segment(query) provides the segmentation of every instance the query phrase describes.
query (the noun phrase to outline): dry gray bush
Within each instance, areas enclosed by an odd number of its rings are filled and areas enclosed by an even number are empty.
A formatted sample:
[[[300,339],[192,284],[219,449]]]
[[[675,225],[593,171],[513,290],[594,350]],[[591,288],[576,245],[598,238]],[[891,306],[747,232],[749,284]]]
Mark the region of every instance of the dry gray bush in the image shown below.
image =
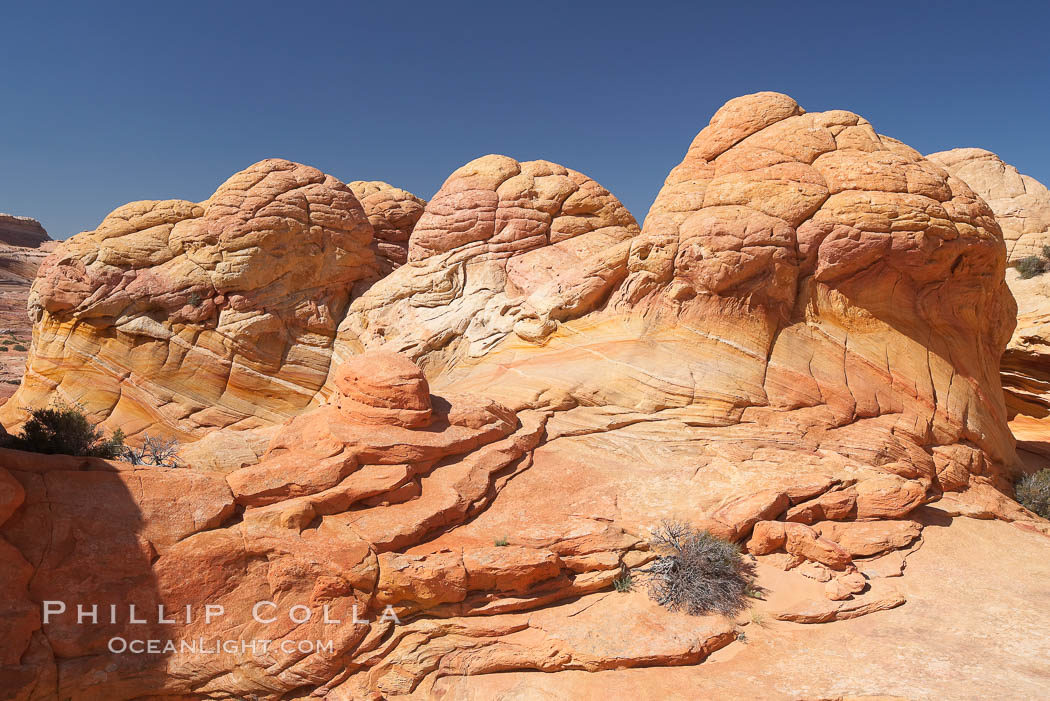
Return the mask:
[[[1015,486],[1017,501],[1026,508],[1044,518],[1050,519],[1050,468],[1022,477]]]
[[[733,615],[746,608],[749,593],[754,591],[754,565],[743,558],[737,545],[718,538],[706,531],[699,531],[679,522],[664,522],[654,534],[651,545],[660,556],[647,567],[640,570],[647,578],[650,596],[660,604],[672,610],[685,609],[691,616],[712,612]]]
[[[123,459],[137,465],[150,465],[174,468],[181,467],[178,460],[179,442],[174,438],[166,439],[145,434],[141,448],[125,447]]]

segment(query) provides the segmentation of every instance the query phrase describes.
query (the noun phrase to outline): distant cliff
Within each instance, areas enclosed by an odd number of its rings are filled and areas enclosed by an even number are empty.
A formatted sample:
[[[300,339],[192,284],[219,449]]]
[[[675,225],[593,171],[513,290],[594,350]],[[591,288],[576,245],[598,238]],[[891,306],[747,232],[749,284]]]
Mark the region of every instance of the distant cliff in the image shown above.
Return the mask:
[[[38,248],[43,244],[52,240],[41,224],[36,219],[0,213],[0,244],[12,246],[31,248]]]

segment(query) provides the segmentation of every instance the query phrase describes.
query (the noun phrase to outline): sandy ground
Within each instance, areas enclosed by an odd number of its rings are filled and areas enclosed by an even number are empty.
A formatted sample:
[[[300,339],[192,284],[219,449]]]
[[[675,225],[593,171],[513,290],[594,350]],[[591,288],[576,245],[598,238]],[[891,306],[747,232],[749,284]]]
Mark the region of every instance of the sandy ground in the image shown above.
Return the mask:
[[[876,580],[881,586],[894,588],[908,599],[902,607],[847,621],[809,625],[775,621],[768,614],[788,593],[776,588],[784,574],[764,567],[760,583],[771,591],[767,601],[755,605],[753,619],[745,626],[746,642],[735,642],[695,667],[630,669],[601,672],[509,673],[440,680],[433,697],[451,701],[500,701],[606,699],[833,699],[854,698],[1023,700],[1050,699],[1050,538],[1000,522],[952,518],[929,506],[923,544],[909,556],[904,577]],[[645,596],[639,591],[621,596]]]

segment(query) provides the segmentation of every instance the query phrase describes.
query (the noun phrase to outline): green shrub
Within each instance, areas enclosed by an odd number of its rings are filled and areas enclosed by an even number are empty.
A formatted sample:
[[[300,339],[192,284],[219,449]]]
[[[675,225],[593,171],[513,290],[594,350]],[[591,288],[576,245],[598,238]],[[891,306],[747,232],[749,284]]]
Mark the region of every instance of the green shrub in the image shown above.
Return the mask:
[[[1046,268],[1046,263],[1042,258],[1035,256],[1028,256],[1017,261],[1016,266],[1022,279],[1029,279],[1045,272]]]
[[[23,352],[27,351],[27,349],[24,345],[20,344],[17,344],[13,347],[15,351]]]
[[[496,538],[493,544],[498,547],[504,547],[509,545],[509,542],[506,536]]]
[[[0,346],[0,352],[6,352],[10,349],[6,346]]]
[[[621,593],[626,593],[632,591],[634,584],[631,572],[625,567],[621,565],[621,576],[613,580],[614,591]]]
[[[119,429],[107,438],[87,420],[83,406],[58,402],[47,408],[30,410],[30,417],[19,434],[9,439],[8,447],[31,452],[115,459],[124,455],[123,432]]]
[[[678,522],[665,522],[653,537],[652,546],[659,555],[655,561],[642,571],[648,579],[650,597],[671,610],[685,609],[691,616],[714,612],[733,615],[747,607],[748,592],[754,591],[754,565],[743,558],[737,545],[718,538],[706,531],[698,531]]]
[[[1050,245],[1043,245],[1042,248],[1042,256],[1045,260],[1050,261]]]
[[[1016,498],[1021,505],[1042,517],[1050,519],[1050,468],[1022,477],[1015,486]]]

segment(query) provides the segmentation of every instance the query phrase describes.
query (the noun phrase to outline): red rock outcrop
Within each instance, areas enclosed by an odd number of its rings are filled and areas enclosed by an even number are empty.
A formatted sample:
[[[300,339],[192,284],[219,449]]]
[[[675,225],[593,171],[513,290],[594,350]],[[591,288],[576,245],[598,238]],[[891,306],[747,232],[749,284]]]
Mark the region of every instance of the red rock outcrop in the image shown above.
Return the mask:
[[[288,693],[307,685],[330,691],[334,698],[375,698],[398,691],[410,692],[431,670],[419,658],[421,641],[448,636],[450,641],[492,639],[482,667],[605,668],[611,661],[559,628],[557,617],[513,614],[608,586],[623,564],[631,567],[647,559],[645,543],[608,524],[505,546],[454,535],[454,529],[485,510],[514,475],[529,468],[531,452],[542,438],[546,415],[529,411],[519,415],[489,400],[461,396],[431,397],[423,374],[402,356],[380,352],[363,354],[338,371],[339,391],[331,403],[292,419],[276,434],[260,463],[223,475],[0,450],[0,517],[9,566],[3,590],[14,594],[0,616],[5,631],[1,674],[24,683],[26,699],[35,685],[57,686],[59,696],[86,699],[128,698],[140,692],[167,695]],[[213,640],[230,636],[274,641],[270,654],[246,656],[239,650],[210,656],[181,648],[135,659],[109,649],[112,638]],[[711,620],[706,634],[683,648],[681,642],[665,641],[666,655],[695,660],[733,639],[731,625]],[[279,643],[330,640],[333,648],[315,653],[281,652]],[[76,615],[75,603],[102,606],[103,624],[87,623]],[[70,601],[42,631],[41,601]],[[137,629],[124,610],[130,603],[151,620]],[[223,625],[207,620],[208,605],[223,609]],[[621,666],[646,662],[625,648]],[[122,608],[119,621],[106,623],[110,603]],[[361,411],[361,405],[376,409],[402,407],[409,413]],[[157,605],[163,605],[174,623],[160,623]],[[544,644],[523,650],[520,644],[530,639]],[[254,607],[265,601],[264,617]]]
[[[1015,306],[1004,281],[1006,247],[990,207],[963,182],[848,111],[808,113],[786,95],[762,93],[730,101],[712,119],[668,178],[641,230],[616,198],[586,176],[550,163],[486,155],[456,171],[428,204],[409,237],[407,261],[351,301],[331,342],[333,362],[311,365],[313,395],[292,387],[297,403],[277,430],[244,420],[204,437],[214,460],[179,471],[0,452],[0,462],[11,474],[4,538],[13,546],[4,660],[27,688],[52,688],[83,699],[182,698],[352,699],[498,697],[564,683],[533,680],[508,692],[495,678],[524,671],[621,675],[635,668],[691,666],[752,633],[747,620],[671,613],[636,593],[613,594],[613,581],[651,560],[649,531],[665,519],[677,519],[746,545],[769,596],[761,606],[775,620],[810,624],[907,611],[909,597],[884,580],[900,578],[928,530],[961,515],[1015,522],[1014,538],[1043,538],[1045,524],[1010,500],[1009,481],[1018,468],[999,380],[999,358],[1014,327]],[[36,343],[66,301],[77,308],[73,327],[112,305],[177,329],[199,323],[174,291],[170,307],[152,307],[89,265],[89,253],[50,273]],[[42,628],[39,604],[45,598],[89,597],[94,591],[110,602],[179,611],[171,626],[76,625],[73,611]],[[292,642],[260,654],[239,648],[212,655],[178,649],[147,658],[112,653],[104,646],[113,637]],[[247,300],[296,297],[273,272],[265,246],[239,273],[258,276]],[[370,238],[349,235],[340,257],[362,262],[341,279],[346,294],[369,266]],[[273,380],[293,381],[285,366],[241,399],[273,404]],[[202,207],[185,202],[188,220],[206,222],[219,194]],[[84,280],[109,279],[106,297],[78,294]],[[278,247],[285,229],[268,220],[260,239]],[[210,623],[200,615],[206,604],[222,605],[226,618]],[[278,618],[265,623],[251,614],[259,601]],[[325,179],[334,202],[350,192]],[[315,640],[332,641],[328,650],[295,646]],[[161,219],[169,240],[183,224]],[[265,310],[282,320],[295,305]],[[124,531],[108,538],[98,531],[116,524]]]
[[[1015,433],[1023,440],[1026,451],[1050,458],[1050,367],[1050,274],[1044,273],[1025,280],[1015,268],[1007,271],[1007,282],[1018,304],[1018,321],[1016,329],[1002,357],[1001,371],[1007,406]],[[963,148],[929,155],[930,159],[943,165],[954,176],[964,181],[989,203],[1003,231],[1011,264],[1032,256],[1043,258],[1049,268],[1045,247],[1050,246],[1050,190],[1034,178],[1020,173],[991,152],[973,148]]]
[[[0,213],[0,404],[13,394],[23,375],[32,328],[27,309],[30,287],[40,265],[46,256],[56,245],[38,221],[28,217],[17,217]]]
[[[337,179],[307,166],[271,158],[230,177],[205,203],[177,200],[133,202],[114,211],[96,229],[66,240],[41,268],[28,303],[36,322],[26,377],[12,405],[37,407],[54,394],[83,404],[91,414],[131,435],[155,427],[189,438],[225,425],[245,428],[278,422],[304,408],[327,377],[333,337],[352,295],[353,283],[376,275],[371,226],[353,191]],[[23,416],[9,404],[0,416],[5,425],[15,425]]]
[[[986,201],[993,211],[1002,229],[1009,262],[1013,263],[1027,256],[1037,256],[1043,253],[1043,246],[1050,245],[1050,190],[1036,179],[1018,172],[1016,168],[1003,162],[996,154],[980,148],[958,148],[952,150],[929,154],[928,159],[944,167],[955,177],[965,182]]]
[[[427,206],[411,235],[407,264],[380,281],[350,309],[339,330],[336,357],[342,360],[363,348],[384,345],[420,361],[430,375],[467,357],[485,356],[491,348],[512,333],[535,338],[561,321],[590,313],[624,276],[629,240],[639,232],[634,218],[613,195],[585,175],[546,161],[519,162],[504,156],[490,155],[472,161],[453,173]]]
[[[0,213],[0,245],[23,248],[36,249],[51,241],[50,237],[42,225],[36,219]]]
[[[381,181],[353,181],[348,184],[362,205],[373,228],[373,247],[379,260],[381,271],[383,275],[407,262],[409,236],[423,213],[426,202],[411,193]]]

